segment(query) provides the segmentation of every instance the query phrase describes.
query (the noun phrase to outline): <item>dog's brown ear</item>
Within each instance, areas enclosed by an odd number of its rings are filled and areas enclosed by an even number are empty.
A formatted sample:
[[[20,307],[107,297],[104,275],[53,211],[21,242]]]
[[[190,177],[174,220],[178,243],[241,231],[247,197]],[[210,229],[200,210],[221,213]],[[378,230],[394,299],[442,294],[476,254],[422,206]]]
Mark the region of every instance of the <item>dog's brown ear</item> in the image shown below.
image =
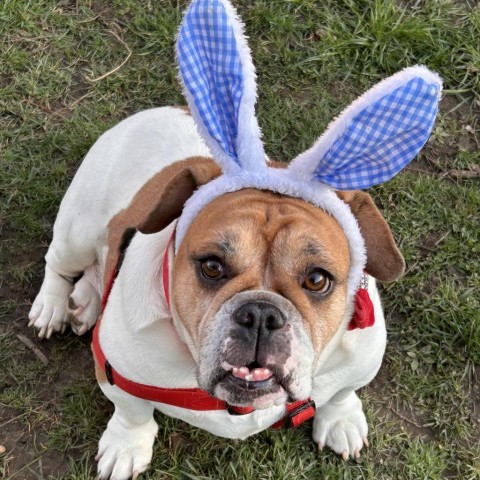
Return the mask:
[[[137,227],[141,233],[155,233],[163,229],[181,214],[184,204],[198,187],[207,183],[221,174],[220,168],[211,158],[203,157],[191,157],[165,167],[161,172],[150,179],[137,195],[144,197],[134,199],[145,208],[145,204],[151,205],[148,215]]]
[[[367,259],[366,272],[382,282],[390,282],[399,278],[404,273],[405,263],[402,255],[397,247],[389,226],[374,203],[371,197],[367,193],[360,191],[336,191],[337,195],[350,206],[350,208],[357,220],[366,246]]]

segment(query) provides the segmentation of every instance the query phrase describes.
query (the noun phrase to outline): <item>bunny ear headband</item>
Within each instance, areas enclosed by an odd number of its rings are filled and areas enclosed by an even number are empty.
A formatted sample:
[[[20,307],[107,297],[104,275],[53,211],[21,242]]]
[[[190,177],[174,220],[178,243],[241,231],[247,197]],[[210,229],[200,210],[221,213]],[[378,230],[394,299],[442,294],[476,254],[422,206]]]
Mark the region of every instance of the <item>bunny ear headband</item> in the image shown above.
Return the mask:
[[[295,158],[287,169],[274,169],[267,165],[259,128],[255,113],[256,90],[255,71],[242,26],[232,5],[226,0],[193,0],[184,18],[177,39],[177,59],[186,98],[201,135],[209,147],[215,160],[222,167],[223,175],[199,188],[187,202],[177,224],[176,243],[177,250],[189,226],[201,210],[210,202],[223,194],[246,188],[265,190],[303,199],[323,209],[335,218],[345,233],[349,244],[351,263],[348,284],[348,297],[352,298],[358,286],[366,263],[365,246],[356,220],[347,204],[338,198],[333,189],[351,190],[370,187],[389,180],[412,160],[428,139],[437,113],[442,83],[439,77],[422,66],[407,68],[379,83],[350,105],[328,128],[312,147]]]

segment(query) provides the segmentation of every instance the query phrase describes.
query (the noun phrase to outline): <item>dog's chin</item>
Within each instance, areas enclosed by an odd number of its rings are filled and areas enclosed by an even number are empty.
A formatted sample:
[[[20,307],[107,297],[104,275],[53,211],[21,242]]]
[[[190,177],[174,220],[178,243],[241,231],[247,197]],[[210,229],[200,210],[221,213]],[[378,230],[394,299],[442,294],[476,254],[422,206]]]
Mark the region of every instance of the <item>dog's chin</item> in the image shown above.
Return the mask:
[[[216,384],[212,389],[214,396],[224,401],[231,406],[245,407],[250,406],[257,410],[269,408],[273,406],[285,404],[290,395],[282,385],[282,381],[278,380],[274,375],[267,379],[263,380],[247,380],[234,376],[230,371],[220,380]]]

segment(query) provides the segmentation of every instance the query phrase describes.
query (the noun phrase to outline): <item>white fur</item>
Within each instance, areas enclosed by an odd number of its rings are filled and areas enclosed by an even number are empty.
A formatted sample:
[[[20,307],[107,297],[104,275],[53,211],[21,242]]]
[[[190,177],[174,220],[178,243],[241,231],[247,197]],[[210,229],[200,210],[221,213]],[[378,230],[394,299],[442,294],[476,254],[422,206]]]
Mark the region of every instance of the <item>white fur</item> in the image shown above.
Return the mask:
[[[54,228],[54,238],[47,254],[46,276],[40,292],[32,307],[31,318],[38,321],[38,306],[48,307],[48,311],[63,310],[72,288],[71,283],[59,275],[74,275],[89,268],[89,282],[98,296],[103,272],[107,226],[111,218],[131,200],[138,189],[153,175],[170,163],[189,156],[205,155],[206,148],[197,133],[192,119],[179,109],[161,108],[140,113],[119,124],[101,137],[88,154],[63,200]],[[164,387],[198,387],[196,373],[198,354],[176,314],[170,317],[163,292],[162,260],[173,225],[154,235],[136,234],[129,248],[104,313],[100,334],[101,345],[109,361],[118,372],[134,381]],[[147,401],[134,397],[109,384],[101,384],[102,391],[115,403],[116,410],[101,440],[99,470],[102,478],[127,478],[136,470],[143,471],[151,458],[151,447],[156,428],[152,419],[153,408],[218,435],[233,438],[244,438],[268,427],[284,416],[285,406],[275,406],[243,416],[234,416],[225,411],[199,412]],[[348,451],[358,447],[358,438],[351,444],[338,446],[336,440],[344,428],[351,430],[351,424],[357,424],[360,437],[364,431],[357,407],[355,420],[338,423],[347,410],[322,408],[364,385],[371,380],[379,368],[385,347],[385,328],[379,296],[372,278],[368,287],[375,308],[376,324],[364,330],[346,331],[346,325],[353,311],[350,304],[342,326],[323,352],[314,368],[311,394],[317,405],[316,424],[321,424],[322,412],[332,412],[325,428],[314,429],[314,434],[328,430],[325,442],[337,450],[348,447]],[[35,326],[45,333],[44,328],[61,328],[63,317],[58,325],[54,315]],[[334,194],[325,190],[326,197]]]
[[[313,428],[313,438],[321,450],[326,445],[339,454],[346,456],[358,457],[360,451],[367,442],[368,427],[360,399],[353,391],[343,392],[336,398],[316,410]]]

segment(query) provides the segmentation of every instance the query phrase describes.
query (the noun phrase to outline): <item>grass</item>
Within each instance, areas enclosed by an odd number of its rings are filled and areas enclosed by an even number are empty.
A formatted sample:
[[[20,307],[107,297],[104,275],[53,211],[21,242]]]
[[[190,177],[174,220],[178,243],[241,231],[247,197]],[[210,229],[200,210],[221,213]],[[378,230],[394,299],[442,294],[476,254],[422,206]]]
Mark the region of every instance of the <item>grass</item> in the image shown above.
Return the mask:
[[[369,419],[371,447],[359,462],[344,462],[328,451],[318,454],[312,441],[310,424],[295,431],[267,431],[243,442],[225,441],[177,421],[158,416],[160,427],[152,467],[144,478],[159,479],[454,479],[472,480],[480,477],[480,298],[480,192],[477,179],[465,175],[480,164],[480,8],[472,2],[331,0],[245,1],[236,2],[249,34],[259,80],[258,115],[269,155],[285,162],[310,145],[334,116],[367,87],[404,66],[422,63],[439,72],[445,81],[446,94],[432,137],[413,165],[393,181],[371,191],[391,226],[408,263],[405,278],[382,289],[388,320],[389,343],[383,367],[375,381],[361,392]],[[34,337],[25,327],[27,312],[41,281],[44,255],[60,200],[83,156],[101,133],[131,113],[154,106],[184,103],[175,76],[172,42],[186,2],[115,0],[96,2],[4,0],[0,8],[0,212],[2,274],[0,316],[0,443],[8,449],[0,458],[0,475],[6,479],[94,479],[93,453],[112,408],[96,388],[87,339],[68,335],[37,343],[50,360],[45,367],[17,337],[18,332]],[[117,71],[96,80],[121,65]]]

